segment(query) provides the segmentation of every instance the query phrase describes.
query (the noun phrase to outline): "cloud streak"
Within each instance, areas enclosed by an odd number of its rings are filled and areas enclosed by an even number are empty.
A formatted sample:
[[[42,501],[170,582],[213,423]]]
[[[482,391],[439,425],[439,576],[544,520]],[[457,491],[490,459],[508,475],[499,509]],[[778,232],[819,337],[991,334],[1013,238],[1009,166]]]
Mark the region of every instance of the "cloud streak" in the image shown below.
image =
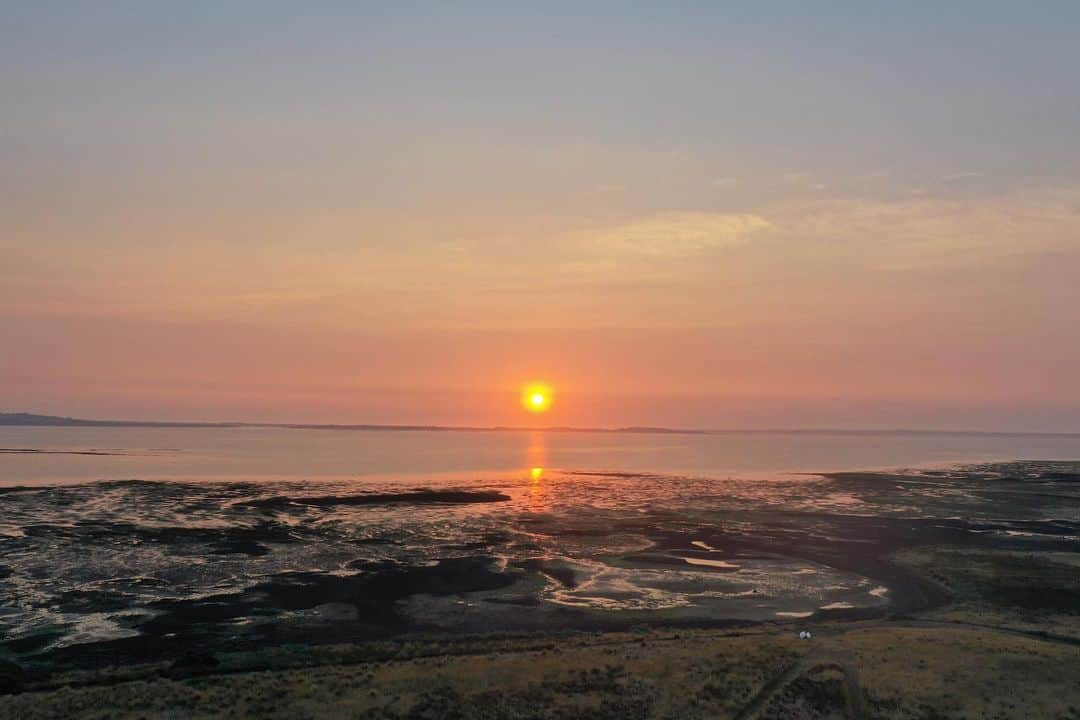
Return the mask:
[[[607,228],[573,234],[574,239],[595,245],[600,251],[635,256],[660,257],[680,257],[697,255],[718,249],[744,246],[760,234],[774,228],[773,224],[761,216],[749,213],[667,212]]]

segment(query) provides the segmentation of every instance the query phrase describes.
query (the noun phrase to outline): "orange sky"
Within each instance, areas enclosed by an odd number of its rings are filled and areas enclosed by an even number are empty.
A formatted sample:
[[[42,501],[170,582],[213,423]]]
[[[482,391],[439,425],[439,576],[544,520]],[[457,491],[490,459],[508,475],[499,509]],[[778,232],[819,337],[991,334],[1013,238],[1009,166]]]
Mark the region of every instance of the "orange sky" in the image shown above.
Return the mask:
[[[0,33],[0,90],[14,98],[0,143],[6,169],[0,182],[0,410],[129,418],[474,424],[528,424],[517,397],[522,382],[538,378],[558,388],[551,424],[728,427],[925,427],[1080,431],[1080,140],[1080,95],[1069,67],[1080,61],[1067,20],[983,5],[929,22],[912,9],[879,10],[890,22],[854,5],[841,21],[788,10],[641,9],[641,16],[426,8],[299,18],[284,7],[249,18],[228,10],[71,11],[24,8]],[[1032,41],[1013,48],[1004,29],[1022,27]]]

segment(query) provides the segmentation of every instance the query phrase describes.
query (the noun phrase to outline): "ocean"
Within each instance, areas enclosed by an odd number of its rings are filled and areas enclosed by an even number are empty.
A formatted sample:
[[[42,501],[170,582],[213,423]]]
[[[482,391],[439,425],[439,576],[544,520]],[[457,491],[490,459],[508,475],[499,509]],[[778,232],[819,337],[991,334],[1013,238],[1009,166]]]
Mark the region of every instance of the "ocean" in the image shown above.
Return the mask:
[[[511,431],[391,431],[316,430],[263,427],[213,428],[73,427],[0,427],[0,486],[50,484],[125,479],[202,481],[336,480],[379,477],[380,481],[413,483],[419,479],[435,480],[460,473],[463,483],[477,477],[513,479],[535,467],[577,470],[697,474],[719,477],[743,473],[776,473],[905,468],[963,463],[1021,460],[1071,460],[1080,458],[1080,435],[1034,435],[890,432],[736,432],[705,434]]]

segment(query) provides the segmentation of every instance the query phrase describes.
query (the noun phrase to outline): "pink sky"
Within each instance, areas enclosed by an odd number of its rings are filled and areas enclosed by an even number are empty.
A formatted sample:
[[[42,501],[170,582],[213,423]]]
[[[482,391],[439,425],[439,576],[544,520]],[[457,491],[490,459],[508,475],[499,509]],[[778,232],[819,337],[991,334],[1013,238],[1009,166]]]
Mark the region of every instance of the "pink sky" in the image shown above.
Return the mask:
[[[792,6],[786,13],[699,8],[683,16],[654,8],[638,16],[425,9],[367,17],[294,17],[286,10],[248,18],[223,8],[209,19],[182,9],[54,13],[27,7],[0,31],[0,91],[12,98],[0,149],[0,410],[115,418],[479,424],[525,424],[517,398],[521,383],[543,379],[558,390],[550,424],[727,427],[894,427],[1080,431],[1080,139],[1080,95],[1071,69],[1080,61],[1069,21],[1013,11],[1008,24],[957,16],[921,18],[913,8],[894,8],[888,23],[854,5],[839,24]],[[1000,28],[1021,28],[1029,40],[1015,48]]]

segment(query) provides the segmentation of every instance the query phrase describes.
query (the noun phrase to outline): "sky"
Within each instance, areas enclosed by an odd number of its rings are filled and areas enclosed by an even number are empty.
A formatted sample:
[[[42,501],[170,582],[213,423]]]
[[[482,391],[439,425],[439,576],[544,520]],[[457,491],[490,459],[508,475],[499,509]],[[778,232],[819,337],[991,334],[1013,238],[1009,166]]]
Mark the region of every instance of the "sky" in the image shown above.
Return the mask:
[[[556,388],[547,424],[739,428],[913,428],[1080,431],[1080,41],[1080,5],[1074,2],[568,3],[210,3],[7,2],[0,19],[0,410],[139,419],[474,424],[532,424],[517,402],[521,383],[541,379]]]

